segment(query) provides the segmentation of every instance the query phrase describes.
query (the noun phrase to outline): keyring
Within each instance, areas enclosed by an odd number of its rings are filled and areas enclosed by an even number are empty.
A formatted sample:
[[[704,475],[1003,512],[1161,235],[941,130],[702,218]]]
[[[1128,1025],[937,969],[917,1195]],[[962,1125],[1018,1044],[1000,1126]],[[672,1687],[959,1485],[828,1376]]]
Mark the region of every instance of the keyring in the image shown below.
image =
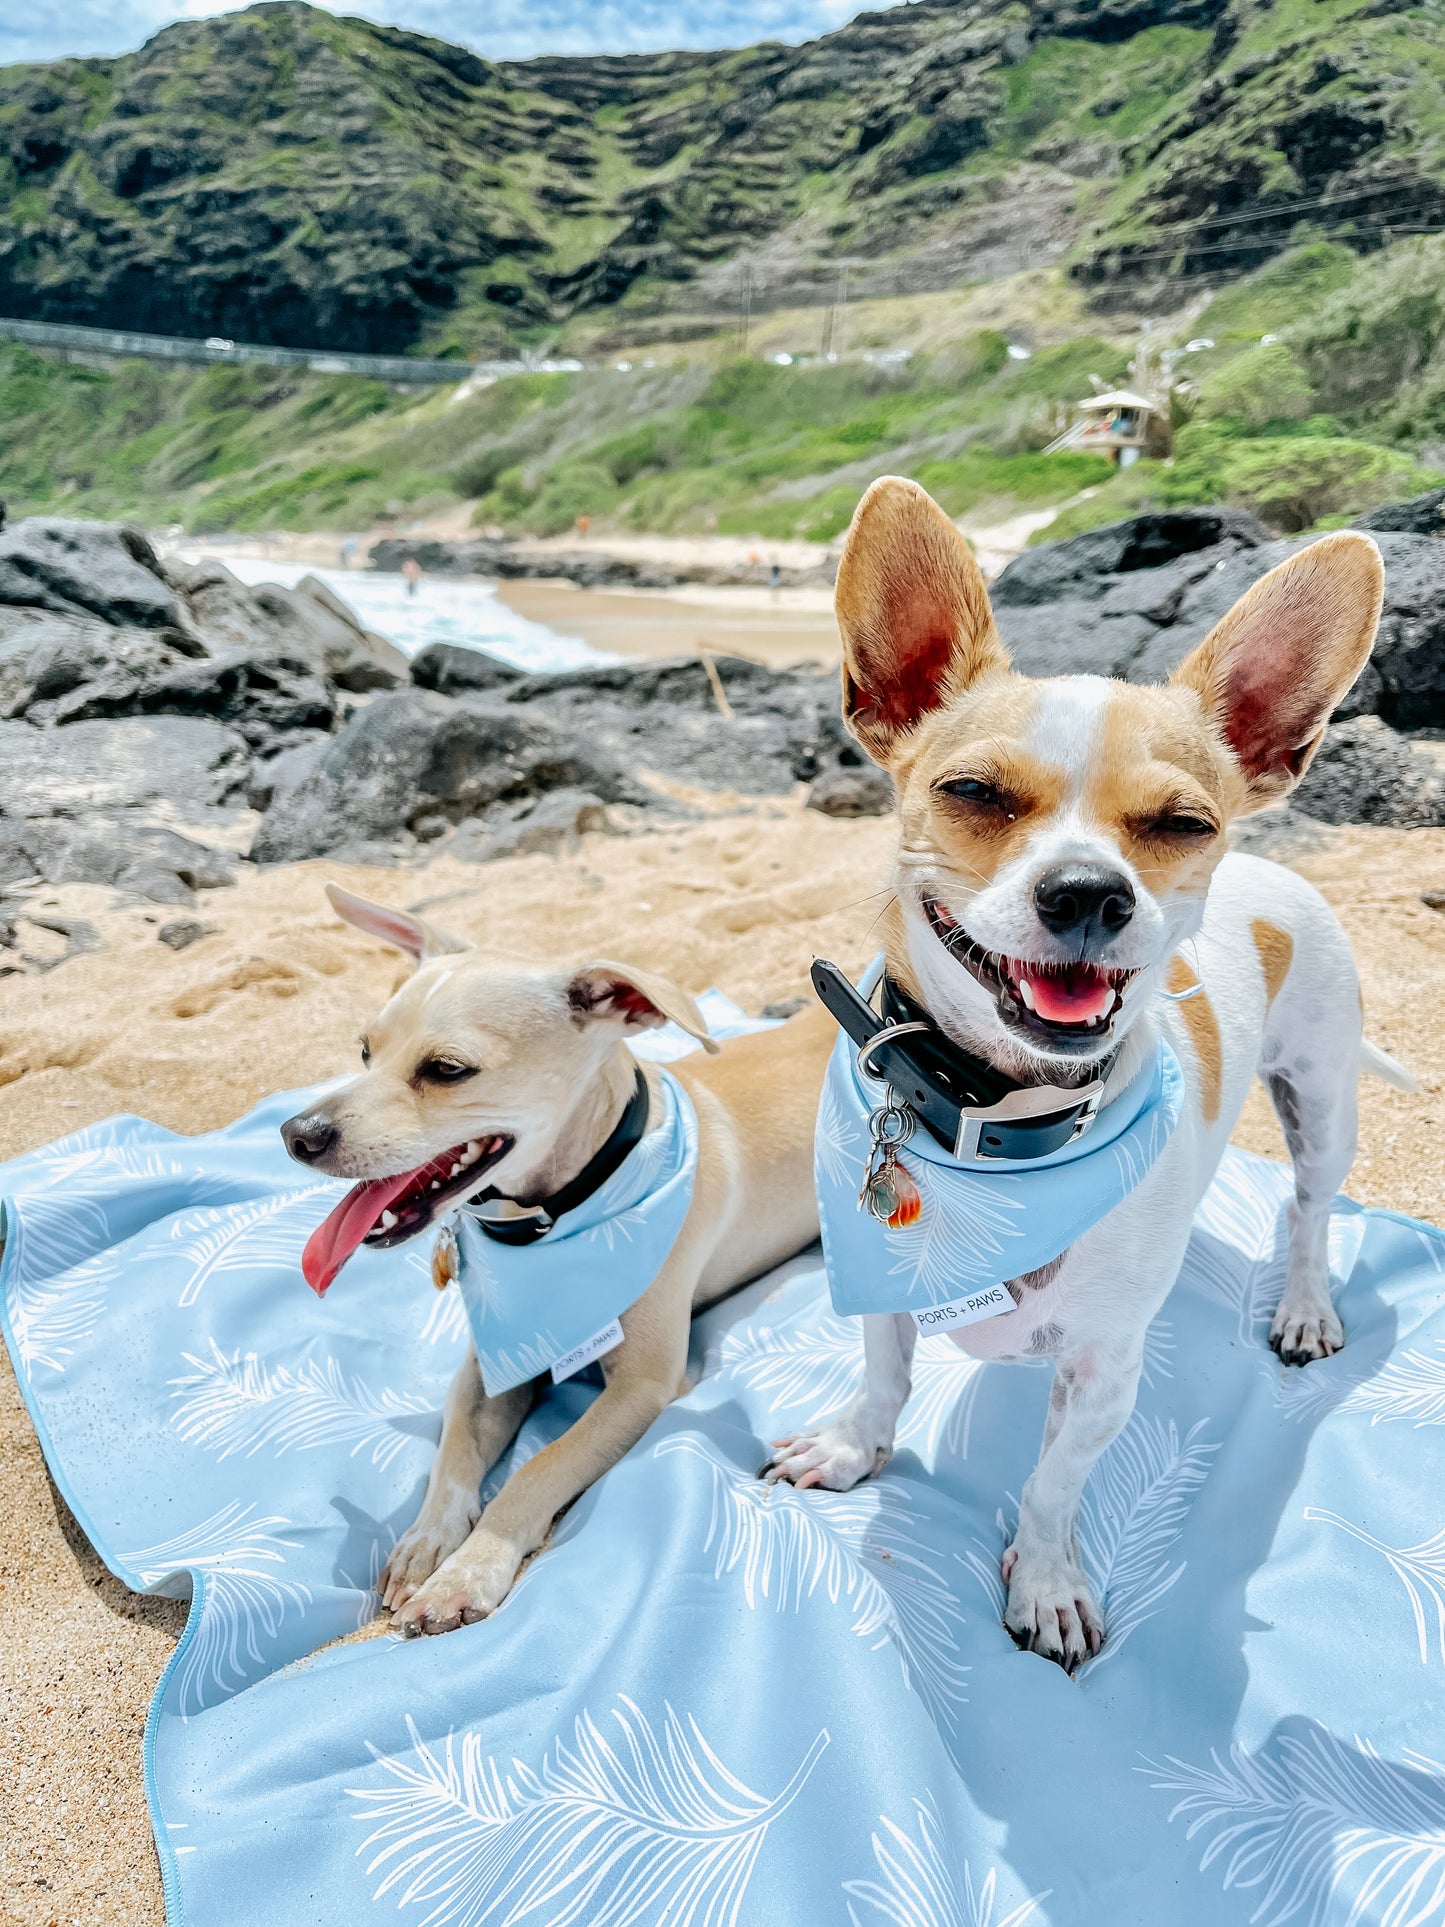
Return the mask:
[[[874,1081],[880,1081],[885,1074],[873,1070],[867,1060],[878,1047],[904,1035],[931,1031],[932,1026],[927,1021],[913,1021],[887,1026],[875,1033],[858,1049],[855,1060],[860,1074]]]

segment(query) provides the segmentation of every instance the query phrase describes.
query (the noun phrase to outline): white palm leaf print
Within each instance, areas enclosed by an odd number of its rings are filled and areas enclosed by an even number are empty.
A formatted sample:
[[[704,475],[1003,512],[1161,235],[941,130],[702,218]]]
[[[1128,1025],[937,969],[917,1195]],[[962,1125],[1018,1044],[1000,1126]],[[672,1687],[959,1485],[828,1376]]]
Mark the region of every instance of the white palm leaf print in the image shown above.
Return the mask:
[[[879,1878],[843,1882],[851,1927],[873,1927],[873,1923],[890,1923],[892,1927],[1025,1927],[1049,1893],[1024,1899],[1005,1914],[998,1912],[997,1869],[991,1868],[976,1888],[970,1863],[958,1860],[932,1795],[914,1801],[914,1832],[907,1832],[885,1816],[881,1817],[882,1834],[872,1833],[871,1842]]]
[[[439,1292],[435,1292],[420,1333],[421,1342],[431,1345],[453,1343],[464,1338],[467,1328],[466,1308],[458,1288],[454,1282]]]
[[[1390,1547],[1360,1527],[1329,1510],[1307,1506],[1303,1514],[1304,1519],[1334,1525],[1381,1555],[1404,1586],[1414,1617],[1421,1664],[1429,1664],[1430,1646],[1427,1606],[1433,1611],[1436,1637],[1442,1665],[1445,1665],[1445,1529],[1419,1544],[1400,1549]]]
[[[1133,1191],[1143,1181],[1159,1158],[1174,1126],[1167,1113],[1161,1106],[1154,1106],[1143,1121],[1144,1129],[1136,1136],[1130,1131],[1107,1147],[1111,1152],[1123,1192]]]
[[[804,1600],[820,1593],[852,1613],[851,1631],[875,1650],[890,1645],[896,1653],[907,1685],[923,1700],[936,1720],[952,1730],[964,1698],[968,1668],[961,1660],[962,1611],[937,1566],[931,1562],[928,1523],[911,1507],[903,1484],[883,1477],[841,1494],[815,1489],[800,1493],[787,1484],[764,1482],[724,1461],[697,1438],[683,1435],[664,1439],[653,1449],[658,1456],[679,1451],[704,1461],[712,1476],[712,1509],[703,1550],[714,1554],[714,1577],[739,1571],[748,1608],[798,1612]]]
[[[1409,1349],[1365,1378],[1349,1368],[1349,1353],[1286,1374],[1279,1389],[1278,1402],[1293,1417],[1304,1419],[1328,1412],[1369,1414],[1372,1427],[1395,1419],[1413,1423],[1414,1429],[1445,1424],[1445,1340],[1436,1340],[1434,1353]]]
[[[1254,1165],[1227,1156],[1194,1216],[1194,1231],[1182,1269],[1236,1312],[1240,1341],[1253,1346],[1281,1296],[1285,1276],[1286,1250],[1280,1213],[1289,1180],[1282,1171],[1272,1186]]]
[[[856,1115],[841,1103],[830,1076],[824,1083],[815,1131],[814,1147],[815,1165],[820,1177],[832,1185],[844,1186],[861,1183],[862,1173],[869,1146],[869,1139]]]
[[[55,1273],[78,1265],[114,1241],[108,1207],[129,1190],[151,1183],[176,1182],[195,1201],[230,1190],[229,1179],[199,1177],[175,1156],[152,1146],[78,1141],[73,1138],[34,1154],[34,1162],[46,1173],[47,1189],[23,1195],[17,1204],[23,1227],[21,1267],[27,1277]]]
[[[575,1719],[573,1741],[557,1737],[536,1770],[516,1758],[506,1768],[484,1753],[480,1736],[469,1732],[433,1751],[408,1716],[412,1755],[392,1758],[370,1749],[391,1783],[346,1790],[365,1805],[357,1818],[376,1823],[356,1853],[369,1855],[367,1876],[382,1874],[373,1898],[396,1893],[398,1908],[425,1908],[417,1927],[630,1927],[666,1922],[668,1927],[733,1927],[768,1829],[799,1795],[830,1739],[821,1730],[789,1782],[771,1799],[752,1790],[723,1764],[693,1719],[682,1720],[666,1703],[660,1733],[632,1700],[622,1695],[611,1710],[621,1738],[606,1735],[585,1709]]]
[[[184,1719],[242,1688],[269,1659],[263,1640],[274,1640],[289,1610],[302,1610],[312,1599],[310,1588],[275,1571],[299,1542],[278,1537],[273,1528],[286,1528],[292,1521],[280,1516],[255,1516],[255,1506],[233,1501],[198,1525],[167,1540],[121,1557],[120,1565],[137,1574],[143,1586],[157,1588],[180,1571],[203,1573],[204,1598],[199,1620],[189,1626],[174,1678],[178,1709]]]
[[[1181,1440],[1176,1424],[1135,1412],[1125,1429],[1101,1457],[1085,1488],[1077,1532],[1081,1560],[1105,1615],[1107,1640],[1100,1654],[1086,1661],[1079,1677],[1116,1655],[1136,1629],[1157,1612],[1160,1601],[1186,1571],[1187,1561],[1174,1562],[1171,1549],[1181,1533],[1193,1497],[1204,1482],[1217,1445],[1201,1441],[1202,1420]],[[1015,1537],[1018,1507],[1012,1500],[1010,1514],[997,1513],[998,1543],[990,1546],[978,1541],[962,1558],[1002,1618],[1007,1596],[1000,1570],[1001,1552]]]
[[[1187,1561],[1175,1562],[1171,1551],[1182,1531],[1194,1495],[1203,1484],[1218,1446],[1199,1439],[1205,1423],[1201,1420],[1181,1439],[1177,1424],[1137,1413],[1100,1459],[1086,1487],[1080,1511],[1078,1536],[1082,1561],[1106,1614],[1108,1638],[1101,1654],[1086,1663],[1091,1670],[1117,1655],[1133,1632],[1158,1610],[1159,1602],[1185,1572]]]
[[[910,1295],[917,1290],[924,1302],[941,1302],[957,1291],[957,1253],[997,1255],[1002,1275],[1011,1275],[1012,1269],[1004,1252],[1004,1240],[1022,1236],[1021,1216],[1026,1208],[1016,1180],[999,1174],[977,1184],[963,1179],[939,1183],[925,1160],[915,1159],[910,1167],[922,1198],[919,1220],[910,1227],[884,1230],[885,1244],[895,1258],[888,1276],[905,1278]]]
[[[726,1333],[718,1352],[717,1370],[734,1375],[749,1388],[771,1394],[770,1413],[786,1412],[791,1423],[814,1425],[843,1406],[859,1386],[863,1366],[862,1329],[858,1319],[826,1314],[797,1335],[752,1325]],[[972,1409],[981,1364],[945,1338],[919,1340],[913,1363],[913,1390],[899,1422],[898,1444],[915,1447],[932,1461],[941,1446],[950,1457],[967,1458]]]
[[[1172,1322],[1157,1315],[1145,1331],[1141,1384],[1146,1388],[1153,1388],[1156,1384],[1174,1378],[1174,1356],[1176,1344]]]
[[[109,1288],[121,1271],[121,1258],[115,1250],[104,1250],[66,1270],[45,1275],[18,1268],[8,1283],[8,1305],[12,1327],[23,1363],[31,1370],[40,1365],[62,1373],[77,1350],[90,1337],[105,1313]]]
[[[1253,1754],[1236,1743],[1225,1761],[1212,1752],[1210,1767],[1197,1768],[1173,1757],[1139,1770],[1156,1774],[1155,1789],[1180,1795],[1168,1818],[1188,1818],[1187,1838],[1207,1837],[1200,1870],[1222,1861],[1223,1886],[1259,1896],[1250,1920],[1257,1927],[1321,1927],[1342,1917],[1332,1903],[1337,1892],[1348,1905],[1342,1927],[1436,1927],[1445,1909],[1445,1784],[1439,1764],[1410,1752],[1401,1766],[1384,1760],[1367,1741],[1348,1746],[1316,1726],[1303,1735],[1281,1735],[1273,1751]]]
[[[829,1312],[795,1333],[749,1323],[726,1332],[718,1351],[718,1371],[735,1377],[751,1389],[771,1394],[769,1412],[786,1411],[798,1424],[811,1424],[843,1405],[856,1388],[863,1365],[861,1321],[841,1318]]]
[[[209,1281],[217,1275],[275,1265],[299,1265],[301,1249],[316,1221],[315,1199],[336,1194],[337,1185],[326,1182],[220,1209],[208,1209],[179,1216],[171,1228],[171,1237],[183,1245],[182,1256],[193,1269],[176,1303],[180,1309],[194,1304]]]
[[[274,1456],[326,1445],[349,1445],[352,1458],[368,1449],[373,1467],[389,1466],[416,1431],[399,1429],[395,1422],[434,1410],[423,1396],[400,1394],[388,1388],[377,1391],[344,1373],[335,1359],[307,1359],[296,1370],[284,1364],[270,1367],[254,1352],[225,1354],[211,1338],[209,1356],[182,1355],[193,1371],[169,1381],[174,1406],[170,1421],[183,1439],[214,1453],[222,1461],[234,1455],[249,1457],[268,1447]]]

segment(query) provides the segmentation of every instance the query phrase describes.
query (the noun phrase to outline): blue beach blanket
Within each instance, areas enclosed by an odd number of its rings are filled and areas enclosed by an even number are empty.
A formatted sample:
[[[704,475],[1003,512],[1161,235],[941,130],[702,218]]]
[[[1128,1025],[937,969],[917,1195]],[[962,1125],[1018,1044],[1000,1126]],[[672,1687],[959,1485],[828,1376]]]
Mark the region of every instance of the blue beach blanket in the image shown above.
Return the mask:
[[[1336,1360],[1286,1374],[1264,1345],[1282,1282],[1287,1172],[1232,1152],[1200,1213],[1182,1278],[1152,1329],[1140,1406],[1087,1488],[1081,1552],[1108,1609],[1109,1643],[1076,1679],[1014,1648],[1000,1623],[999,1560],[1045,1418],[1047,1369],[975,1364],[942,1339],[920,1342],[916,1389],[891,1468],[850,1494],[798,1493],[756,1481],[769,1439],[836,1406],[861,1368],[858,1325],[833,1315],[815,1256],[699,1321],[700,1381],[566,1517],[493,1619],[440,1638],[337,1640],[373,1619],[378,1569],[418,1506],[464,1324],[455,1291],[432,1292],[423,1251],[359,1255],[324,1303],[300,1281],[299,1251],[339,1187],[310,1180],[283,1156],[276,1126],[304,1100],[293,1092],[208,1138],[182,1139],[132,1117],[112,1120],[3,1168],[5,1335],[55,1479],[108,1565],[132,1587],[193,1594],[190,1618],[150,1710],[143,1761],[172,1927],[358,1927],[888,1927],[1431,1927],[1445,1919],[1445,1241],[1433,1228],[1339,1201],[1330,1249],[1349,1346]],[[573,1420],[594,1391],[569,1381],[529,1421],[491,1483]]]

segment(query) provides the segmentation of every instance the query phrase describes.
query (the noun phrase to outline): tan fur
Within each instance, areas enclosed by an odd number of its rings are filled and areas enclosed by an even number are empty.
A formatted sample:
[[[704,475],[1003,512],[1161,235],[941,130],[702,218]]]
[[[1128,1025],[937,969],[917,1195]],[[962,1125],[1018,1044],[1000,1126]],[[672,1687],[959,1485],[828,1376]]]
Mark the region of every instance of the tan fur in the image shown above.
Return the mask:
[[[694,1103],[700,1154],[692,1200],[679,1237],[660,1273],[621,1319],[624,1342],[601,1360],[606,1389],[567,1432],[520,1467],[479,1515],[478,1487],[528,1413],[535,1387],[488,1395],[471,1346],[448,1395],[441,1438],[421,1512],[393,1551],[381,1583],[384,1601],[407,1632],[441,1632],[496,1610],[524,1561],[543,1544],[555,1517],[623,1455],[683,1388],[692,1313],[803,1248],[818,1232],[811,1168],[813,1124],[834,1027],[813,1004],[780,1028],[717,1044],[690,995],[654,973],[598,962],[570,975],[502,967],[470,954],[429,950],[436,933],[344,892],[332,897],[341,915],[423,961],[368,1029],[370,1068],[307,1115],[339,1127],[339,1141],[317,1166],[348,1177],[379,1177],[415,1168],[454,1145],[503,1129],[517,1133],[515,1147],[477,1182],[522,1199],[546,1196],[584,1167],[611,1131],[637,1075],[627,1035],[670,1016],[714,1052],[669,1066]],[[422,1074],[426,1058],[444,1054],[481,1068],[464,1084],[436,1086]],[[656,1066],[644,1066],[656,1121],[661,1115]]]
[[[1194,1051],[1198,1076],[1198,1092],[1202,1115],[1207,1123],[1213,1123],[1219,1117],[1223,1071],[1222,1044],[1218,1020],[1206,993],[1201,990],[1180,1005],[1180,1011]],[[1171,960],[1167,980],[1170,991],[1177,994],[1195,989],[1199,981],[1180,955]]]
[[[1254,919],[1249,927],[1264,972],[1267,1000],[1272,1003],[1282,987],[1288,974],[1294,956],[1294,942],[1289,932],[1263,919]]]
[[[930,496],[915,483],[886,477],[866,491],[855,512],[837,579],[835,604],[844,646],[844,712],[855,732],[874,753],[883,753],[909,721],[886,691],[904,657],[924,690],[934,681],[929,670],[934,661],[956,667],[958,687],[975,679],[991,663],[1003,668],[1007,663],[995,629],[983,577],[964,538]],[[951,692],[940,675],[928,702],[939,703]]]
[[[1286,793],[1303,774],[1318,747],[1332,709],[1361,673],[1372,648],[1383,602],[1384,572],[1378,549],[1366,535],[1344,531],[1311,544],[1256,582],[1173,674],[1172,685],[1194,690],[1205,714],[1232,752],[1246,787],[1246,808],[1258,808]]]

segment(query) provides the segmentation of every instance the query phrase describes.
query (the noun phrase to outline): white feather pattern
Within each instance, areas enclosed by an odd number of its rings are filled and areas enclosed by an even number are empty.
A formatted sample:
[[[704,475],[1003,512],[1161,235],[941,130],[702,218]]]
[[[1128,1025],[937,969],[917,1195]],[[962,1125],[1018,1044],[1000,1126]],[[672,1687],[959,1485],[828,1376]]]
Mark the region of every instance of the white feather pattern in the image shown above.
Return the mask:
[[[1202,1441],[1203,1420],[1181,1439],[1176,1423],[1137,1413],[1101,1457],[1085,1488],[1077,1529],[1081,1560],[1107,1621],[1103,1651],[1080,1668],[1080,1679],[1118,1654],[1134,1632],[1158,1611],[1160,1602],[1186,1571],[1187,1561],[1174,1562],[1172,1552],[1196,1492],[1204,1484],[1217,1444]],[[962,1557],[1001,1618],[1007,1598],[1000,1572],[1001,1555],[1016,1533],[1017,1503],[1011,1501],[1011,1512],[997,1514],[998,1542],[994,1547],[979,1542]]]
[[[913,1509],[903,1482],[882,1476],[843,1494],[815,1489],[800,1493],[784,1482],[766,1483],[723,1460],[696,1437],[681,1434],[658,1442],[656,1456],[679,1452],[701,1459],[712,1476],[712,1510],[702,1551],[714,1553],[714,1577],[737,1571],[749,1609],[799,1612],[803,1601],[820,1592],[851,1614],[851,1631],[874,1649],[893,1647],[907,1683],[940,1723],[953,1730],[967,1691],[959,1637],[964,1615],[937,1565],[932,1563],[927,1522]]]
[[[1419,1544],[1404,1548],[1392,1548],[1350,1521],[1329,1510],[1307,1506],[1302,1514],[1306,1520],[1334,1525],[1381,1555],[1404,1586],[1414,1617],[1421,1663],[1429,1664],[1430,1644],[1426,1601],[1434,1613],[1436,1638],[1442,1665],[1445,1665],[1445,1529]]]
[[[932,1794],[914,1801],[914,1830],[910,1834],[883,1815],[881,1829],[870,1837],[879,1878],[843,1882],[851,1927],[875,1927],[875,1923],[889,1923],[891,1927],[1026,1927],[1049,1892],[1024,1899],[1005,1914],[998,1912],[997,1869],[991,1868],[976,1888],[970,1863],[958,1859]]]
[[[1278,1402],[1290,1416],[1303,1420],[1333,1412],[1341,1414],[1370,1414],[1371,1427],[1393,1420],[1413,1422],[1415,1429],[1445,1424],[1445,1340],[1435,1341],[1435,1353],[1409,1349],[1366,1376],[1351,1366],[1349,1352],[1285,1374],[1277,1392]]]
[[[1316,1726],[1301,1734],[1283,1733],[1270,1751],[1252,1753],[1236,1743],[1226,1760],[1212,1752],[1210,1767],[1197,1768],[1173,1757],[1144,1766],[1157,1790],[1180,1795],[1168,1819],[1188,1819],[1187,1839],[1207,1838],[1199,1870],[1220,1864],[1224,1889],[1241,1889],[1257,1902],[1248,1918],[1255,1927],[1365,1927],[1436,1927],[1445,1915],[1445,1784],[1439,1764],[1410,1752],[1402,1765],[1383,1760],[1370,1744],[1357,1738],[1352,1748]]]
[[[122,1556],[119,1564],[137,1574],[143,1586],[160,1589],[179,1572],[203,1573],[204,1598],[199,1618],[189,1625],[173,1679],[179,1711],[184,1719],[242,1688],[273,1658],[263,1640],[274,1640],[288,1611],[302,1610],[312,1601],[311,1589],[274,1571],[300,1543],[277,1536],[273,1528],[286,1528],[292,1521],[280,1516],[255,1517],[255,1507],[235,1500],[198,1525],[170,1539]]]
[[[40,1364],[60,1373],[104,1317],[110,1287],[121,1270],[121,1256],[116,1250],[104,1250],[64,1271],[52,1274],[31,1274],[17,1267],[7,1284],[10,1321],[23,1362],[31,1371]]]
[[[235,1206],[187,1213],[172,1224],[171,1236],[183,1245],[181,1256],[193,1269],[176,1303],[180,1309],[193,1304],[212,1277],[235,1271],[252,1271],[265,1266],[299,1264],[301,1250],[315,1222],[314,1200],[334,1194],[337,1187],[331,1182],[278,1193]],[[288,1222],[288,1215],[300,1207],[299,1222]]]
[[[327,1445],[349,1445],[352,1458],[368,1449],[373,1466],[387,1467],[416,1433],[397,1429],[396,1421],[435,1410],[423,1396],[400,1394],[388,1388],[376,1392],[357,1379],[348,1378],[334,1359],[305,1361],[295,1370],[285,1364],[269,1368],[256,1352],[224,1354],[212,1338],[209,1357],[182,1354],[193,1371],[169,1381],[174,1407],[170,1421],[182,1438],[225,1459],[238,1454],[249,1458],[266,1447],[275,1455]]]
[[[696,1725],[665,1705],[660,1733],[632,1700],[622,1696],[612,1710],[621,1738],[606,1736],[585,1710],[576,1716],[572,1743],[558,1736],[536,1770],[515,1758],[508,1769],[484,1753],[480,1735],[465,1733],[432,1750],[408,1715],[411,1756],[389,1757],[370,1749],[391,1783],[346,1790],[366,1807],[357,1817],[375,1825],[356,1852],[368,1856],[367,1875],[381,1875],[374,1898],[395,1893],[398,1908],[424,1908],[416,1927],[578,1927],[737,1927],[741,1905],[767,1830],[800,1794],[830,1738],[821,1730],[786,1786],[771,1800],[753,1791],[725,1766]]]

